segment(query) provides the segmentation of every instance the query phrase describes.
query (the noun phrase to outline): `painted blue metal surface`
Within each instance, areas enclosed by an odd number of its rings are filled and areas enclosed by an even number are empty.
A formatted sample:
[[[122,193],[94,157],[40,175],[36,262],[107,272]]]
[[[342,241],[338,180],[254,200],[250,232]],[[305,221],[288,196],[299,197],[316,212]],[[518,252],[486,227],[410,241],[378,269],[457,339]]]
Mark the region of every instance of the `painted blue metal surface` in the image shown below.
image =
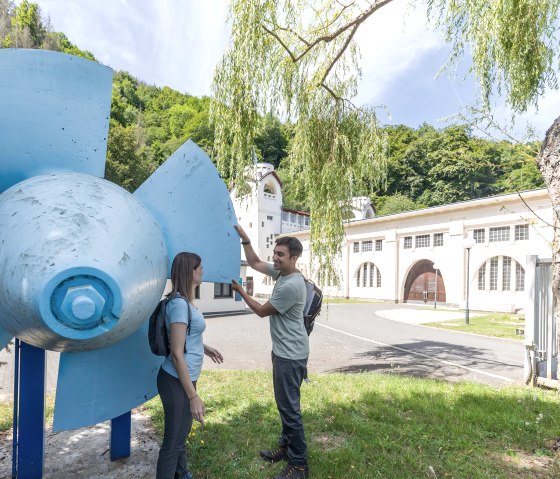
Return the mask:
[[[164,290],[168,261],[163,235],[148,209],[129,193],[111,182],[93,176],[74,173],[63,173],[38,176],[21,182],[0,194],[0,285],[0,325],[12,335],[41,348],[60,351],[83,351],[104,347],[119,341],[133,333],[153,311]]]
[[[41,479],[44,461],[44,428],[45,406],[45,351],[25,343],[21,341],[19,369],[20,382],[19,399],[19,417],[17,463],[17,477],[27,479]]]
[[[131,411],[111,420],[110,451],[110,459],[113,461],[130,456],[131,446]]]
[[[168,255],[170,259],[182,251],[195,252],[201,256],[205,272],[203,280],[207,282],[229,282],[239,276],[240,260],[240,251],[239,238],[233,227],[237,223],[234,210],[225,183],[220,177],[214,165],[203,150],[190,140],[184,144],[141,185],[134,193],[151,211],[161,227],[167,243]]]
[[[13,404],[13,422],[12,429],[13,433],[12,438],[12,478],[17,478],[17,447],[18,443],[17,439],[19,406],[19,374],[20,354],[21,344],[20,340],[16,338],[14,342],[14,389],[13,395],[14,399]]]
[[[164,358],[152,354],[147,341],[147,332],[148,326],[146,321],[139,330],[121,342],[95,351],[62,353],[60,359],[53,427],[54,431],[85,427],[117,417],[142,404],[157,394],[156,379],[158,370]]]
[[[0,149],[1,159],[0,192],[21,181],[34,176],[58,171],[77,172],[103,177],[104,173],[112,87],[112,70],[92,61],[66,54],[42,50],[0,49]]]
[[[104,171],[111,93],[111,69],[73,56],[41,50],[0,50],[0,245],[0,346],[15,336],[38,348],[61,351],[53,430],[73,429],[116,418],[156,395],[156,375],[163,358],[152,355],[147,342],[147,319],[161,297],[169,270],[169,259],[181,251],[195,251],[203,257],[206,281],[228,282],[239,275],[240,243],[233,227],[237,220],[225,185],[207,155],[190,140],[168,159],[133,195],[101,178]],[[18,451],[33,455],[43,440],[43,418],[25,412],[24,431],[35,430],[34,438],[19,445]],[[30,390],[37,370],[44,372],[44,351],[43,358],[21,367],[22,390]],[[19,472],[21,478],[35,477],[33,471]],[[44,390],[36,391],[36,400],[44,401]],[[28,465],[38,462],[31,458]]]
[[[12,339],[14,337],[12,334],[0,327],[0,349],[4,348]]]

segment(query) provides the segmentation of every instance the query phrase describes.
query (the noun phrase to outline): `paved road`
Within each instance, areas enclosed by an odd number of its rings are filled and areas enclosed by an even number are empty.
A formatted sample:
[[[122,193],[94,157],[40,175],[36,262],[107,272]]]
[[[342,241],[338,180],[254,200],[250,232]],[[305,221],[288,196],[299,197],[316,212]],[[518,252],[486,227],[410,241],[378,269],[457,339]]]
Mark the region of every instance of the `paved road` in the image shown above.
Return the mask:
[[[378,304],[336,304],[325,305],[310,339],[312,352],[309,361],[309,373],[376,371],[382,373],[394,373],[451,380],[470,380],[498,386],[511,383],[523,383],[523,343],[453,332],[417,325],[419,313],[408,305]],[[269,370],[271,345],[267,320],[250,314],[236,316],[208,318],[205,342],[221,350],[225,358],[224,365],[217,365],[205,360],[205,368],[242,370],[261,369]],[[0,362],[8,363],[0,367],[0,400],[10,399],[13,391],[13,355],[0,351]],[[55,392],[58,361],[58,353],[48,352],[47,357],[47,389],[50,394]],[[385,319],[376,313],[393,309],[392,314],[398,321]],[[434,321],[439,319],[438,312],[434,312]]]
[[[371,304],[336,304],[325,307],[311,336],[310,373],[325,372],[350,372],[373,371],[446,379],[454,381],[469,380],[495,385],[514,383],[521,384],[523,379],[523,343],[455,332],[406,323],[408,318],[414,324],[416,310],[405,305]],[[271,343],[268,334],[268,320],[252,315],[209,319],[204,341],[222,350],[225,358],[224,365],[204,364],[209,368],[248,369],[270,369],[270,353]],[[384,319],[375,313],[396,308],[399,312],[399,321]],[[439,312],[433,312],[437,321]]]

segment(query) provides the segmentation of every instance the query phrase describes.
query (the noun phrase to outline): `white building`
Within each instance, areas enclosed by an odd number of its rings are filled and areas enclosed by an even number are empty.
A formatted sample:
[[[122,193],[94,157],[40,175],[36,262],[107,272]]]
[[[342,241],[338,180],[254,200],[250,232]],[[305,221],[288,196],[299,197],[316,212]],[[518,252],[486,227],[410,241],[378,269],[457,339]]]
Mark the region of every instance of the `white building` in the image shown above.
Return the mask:
[[[280,234],[293,232],[310,228],[310,214],[282,208],[282,182],[274,170],[274,166],[269,163],[257,163],[252,171],[246,170],[246,178],[251,190],[249,194],[238,198],[235,187],[231,192],[231,198],[239,223],[247,233],[256,252],[262,260],[272,262],[272,257],[275,238]],[[266,296],[270,295],[273,285],[271,278],[247,267],[246,276],[246,288],[249,293],[256,296]],[[242,260],[244,255],[242,250]]]
[[[464,308],[467,298],[467,283],[469,287],[469,305],[471,309],[517,311],[525,306],[525,261],[527,254],[548,258],[552,255],[552,209],[546,189],[524,192],[468,201],[397,214],[377,217],[368,198],[356,198],[347,217],[351,218],[345,225],[345,238],[337,264],[341,280],[341,287],[324,286],[324,294],[350,298],[364,298],[395,302],[433,303],[437,292],[437,303]],[[238,200],[232,191],[232,198],[239,222],[248,234],[259,257],[271,262],[275,236],[288,233],[302,240],[304,251],[298,265],[303,274],[320,283],[320,273],[310,262],[309,245],[308,214],[282,209],[281,183],[271,164],[256,164],[251,194]],[[247,267],[247,287],[256,296],[268,296],[272,290],[272,280]]]

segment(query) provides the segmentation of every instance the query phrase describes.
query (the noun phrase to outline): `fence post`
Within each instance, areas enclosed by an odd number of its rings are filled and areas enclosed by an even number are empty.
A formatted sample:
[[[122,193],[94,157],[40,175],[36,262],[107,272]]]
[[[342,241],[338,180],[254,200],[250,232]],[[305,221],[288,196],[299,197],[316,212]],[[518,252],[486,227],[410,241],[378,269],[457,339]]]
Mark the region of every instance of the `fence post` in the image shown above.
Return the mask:
[[[526,298],[525,317],[525,351],[526,357],[524,363],[524,375],[526,383],[535,386],[537,373],[536,369],[535,345],[535,341],[538,335],[538,318],[537,277],[536,271],[538,256],[529,254],[526,258],[525,281]]]

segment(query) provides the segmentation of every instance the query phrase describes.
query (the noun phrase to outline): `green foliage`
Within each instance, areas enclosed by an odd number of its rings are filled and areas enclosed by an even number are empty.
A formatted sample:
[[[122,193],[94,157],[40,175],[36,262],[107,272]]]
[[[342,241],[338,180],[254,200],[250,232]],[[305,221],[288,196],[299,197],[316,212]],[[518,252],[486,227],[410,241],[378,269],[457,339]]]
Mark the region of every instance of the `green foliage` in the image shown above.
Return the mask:
[[[473,70],[479,80],[484,103],[488,107],[491,94],[496,91],[505,93],[514,111],[519,112],[525,111],[529,105],[537,105],[539,98],[547,87],[557,89],[558,85],[557,77],[559,42],[557,35],[560,6],[560,0],[502,0],[498,1],[478,0],[429,0],[428,20],[436,19],[435,24],[444,30],[447,41],[451,43],[453,48],[451,63],[458,61],[464,54],[465,50],[472,52]]]
[[[233,0],[230,5],[232,20],[232,43],[216,70],[213,85],[214,101],[211,108],[211,118],[216,129],[215,152],[218,166],[224,175],[240,186],[245,183],[244,168],[251,164],[261,116],[268,112],[278,113],[293,121],[293,136],[289,153],[287,170],[296,190],[295,196],[303,199],[311,213],[311,251],[327,274],[332,271],[332,260],[339,250],[343,233],[340,203],[347,203],[352,195],[364,185],[381,183],[385,174],[384,159],[385,140],[373,109],[356,109],[349,100],[356,94],[357,64],[357,48],[352,39],[356,28],[347,24],[359,11],[358,1],[342,8],[339,2],[327,1],[314,5],[303,1]],[[338,29],[340,34],[332,35]]]
[[[111,119],[107,149],[107,158],[105,174],[105,178],[115,183],[132,192],[155,170],[155,166],[149,159],[149,155],[139,136],[139,129],[134,126],[123,126],[113,119]]]
[[[396,194],[381,199],[381,205],[377,213],[379,216],[404,212],[415,210],[423,207],[418,205],[412,200],[403,194],[397,193]]]

